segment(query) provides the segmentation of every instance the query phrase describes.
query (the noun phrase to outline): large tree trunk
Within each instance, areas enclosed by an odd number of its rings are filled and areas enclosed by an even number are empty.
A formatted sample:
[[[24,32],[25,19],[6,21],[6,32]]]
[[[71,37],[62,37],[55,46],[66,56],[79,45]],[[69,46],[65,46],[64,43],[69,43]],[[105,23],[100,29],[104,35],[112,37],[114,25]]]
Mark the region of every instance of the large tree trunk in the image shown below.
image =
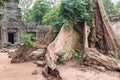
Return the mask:
[[[58,55],[62,52],[66,53],[65,54],[64,59],[67,60],[71,58],[72,57],[71,53],[71,49],[75,48],[76,47],[80,47],[79,38],[78,34],[75,32],[72,26],[71,25],[67,31],[63,26],[62,28],[55,40],[49,45],[47,49],[47,53],[45,57],[46,57],[46,69],[44,73],[45,76],[48,77],[51,75],[52,79],[50,80],[54,80],[55,77],[55,80],[57,79],[60,80],[61,78],[58,71],[56,66],[58,58],[59,58]]]
[[[108,54],[116,56],[115,55],[114,53],[113,55],[111,51],[115,52],[115,51],[119,52],[120,48],[119,44],[111,27],[110,21],[109,20],[106,14],[101,0],[94,0],[96,10],[95,12],[94,19],[95,27],[91,32],[89,38],[89,43],[90,41],[89,47],[94,48],[95,48],[100,52],[104,54]]]
[[[102,2],[102,0],[94,0],[95,5],[96,9],[96,13],[94,17],[95,27],[91,32],[89,36],[89,48],[85,48],[85,53],[84,64],[88,65],[92,65],[90,64],[94,65],[103,66],[107,69],[114,70],[120,70],[120,63],[118,59],[115,59],[118,57],[116,56],[120,54],[120,47],[119,42],[118,42],[116,37],[115,36],[114,31],[113,33],[112,27],[108,18],[108,17],[105,12]]]
[[[81,26],[85,28],[83,30],[79,24],[79,26],[82,31],[83,37],[83,42],[80,41],[80,37],[77,33],[72,25],[70,26],[69,30],[64,29],[64,27],[62,27],[62,28],[55,40],[49,45],[47,49],[47,53],[45,57],[46,57],[46,65],[44,73],[45,76],[51,80],[60,80],[62,79],[60,75],[59,71],[57,68],[57,61],[59,57],[58,58],[58,54],[60,54],[60,52],[64,52],[65,54],[64,59],[67,60],[71,58],[72,57],[70,52],[72,48],[73,49],[78,48],[83,51],[85,56],[84,57],[83,64],[91,66],[96,65],[100,66],[104,66],[106,69],[115,70],[120,70],[120,64],[119,60],[115,59],[117,54],[118,56],[120,53],[120,46],[111,27],[110,21],[109,20],[105,12],[102,2],[102,0],[94,0],[95,8],[95,14],[93,17],[93,23],[95,24],[95,28],[90,30],[86,24],[86,21],[85,24]],[[49,78],[50,77],[52,78]]]

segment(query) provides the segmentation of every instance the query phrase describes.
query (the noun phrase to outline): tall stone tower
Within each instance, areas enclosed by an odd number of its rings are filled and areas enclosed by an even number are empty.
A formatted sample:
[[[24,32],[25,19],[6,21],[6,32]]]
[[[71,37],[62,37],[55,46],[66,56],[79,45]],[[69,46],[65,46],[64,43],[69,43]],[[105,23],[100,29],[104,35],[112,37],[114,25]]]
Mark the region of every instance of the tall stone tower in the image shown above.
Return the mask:
[[[20,36],[24,31],[23,30],[23,26],[24,26],[23,22],[21,18],[21,10],[18,6],[19,4],[19,0],[11,0],[11,2],[6,4],[5,5],[0,11],[0,42],[2,46],[4,43],[9,43],[13,44],[18,41],[19,41]]]

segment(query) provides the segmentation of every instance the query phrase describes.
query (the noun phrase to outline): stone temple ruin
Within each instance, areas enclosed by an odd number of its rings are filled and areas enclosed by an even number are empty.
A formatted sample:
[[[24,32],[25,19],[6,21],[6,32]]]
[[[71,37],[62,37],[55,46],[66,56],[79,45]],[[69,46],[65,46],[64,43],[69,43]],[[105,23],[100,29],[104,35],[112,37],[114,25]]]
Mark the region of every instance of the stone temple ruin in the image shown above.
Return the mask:
[[[118,39],[120,43],[120,15],[111,15],[113,16],[109,16],[110,21],[112,25],[112,27],[115,33],[117,38],[118,38]]]
[[[21,41],[20,36],[22,35],[20,34],[26,33],[30,33],[37,37],[39,39],[40,37],[44,37],[48,30],[48,27],[46,27],[42,25],[40,25],[34,22],[31,22],[25,25],[22,20],[21,17],[21,8],[18,7],[19,3],[19,0],[11,0],[11,2],[6,4],[5,5],[1,10],[0,8],[0,46],[2,46],[6,44],[13,44]]]
[[[22,20],[21,19],[21,10],[18,6],[19,2],[19,0],[11,0],[11,2],[4,5],[4,6],[0,11],[0,44],[2,45],[9,42],[9,43],[14,44],[16,42],[18,42],[21,34],[22,33],[24,32],[23,25],[24,25]]]
[[[0,46],[1,46],[7,43],[13,44],[17,42],[20,42],[21,40],[20,38],[21,34],[25,33],[29,33],[32,34],[37,37],[37,39],[43,38],[48,31],[49,27],[48,26],[40,25],[34,22],[27,23],[25,26],[21,18],[21,10],[18,6],[19,2],[19,0],[11,0],[11,2],[6,4],[5,5],[1,10],[0,8]],[[120,33],[120,15],[115,15],[113,16],[109,16],[109,18],[113,26],[113,30],[114,30],[120,42],[120,35],[119,37]]]
[[[50,26],[42,25],[40,25],[35,22],[30,22],[25,25],[26,31],[26,33],[34,35],[37,39],[38,40],[39,40],[45,37],[45,36],[49,30],[50,28]]]

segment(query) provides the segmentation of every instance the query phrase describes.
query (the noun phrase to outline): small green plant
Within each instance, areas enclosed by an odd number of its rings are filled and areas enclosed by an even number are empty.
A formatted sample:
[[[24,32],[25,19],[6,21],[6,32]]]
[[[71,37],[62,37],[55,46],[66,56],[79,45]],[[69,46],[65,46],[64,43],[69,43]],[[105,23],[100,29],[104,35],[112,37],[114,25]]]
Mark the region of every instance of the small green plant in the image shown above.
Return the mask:
[[[66,60],[64,58],[65,53],[64,52],[60,52],[58,55],[59,58],[58,61],[59,64],[66,64]]]
[[[80,60],[80,61],[83,60],[83,52],[78,49],[72,49],[71,51],[73,58],[73,59]]]
[[[22,40],[24,40],[24,44],[29,47],[34,47],[34,42],[36,38],[31,34],[22,34],[21,37]]]
[[[44,57],[42,56],[41,55],[39,59],[41,60],[44,60]]]
[[[118,54],[117,53],[116,58],[120,60],[120,54]]]

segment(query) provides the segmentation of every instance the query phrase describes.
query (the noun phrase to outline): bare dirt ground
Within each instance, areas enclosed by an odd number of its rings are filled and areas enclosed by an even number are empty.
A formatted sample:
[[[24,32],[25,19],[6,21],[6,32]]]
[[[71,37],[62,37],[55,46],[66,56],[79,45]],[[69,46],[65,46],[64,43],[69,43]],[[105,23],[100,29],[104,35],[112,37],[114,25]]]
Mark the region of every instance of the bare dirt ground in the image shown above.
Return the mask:
[[[16,64],[12,64],[10,63],[10,59],[8,57],[7,53],[0,53],[0,80],[46,80],[42,74],[41,74],[43,69],[39,67],[38,67],[34,64],[32,62],[22,63]],[[63,80],[120,80],[120,78],[119,73],[114,72],[110,72],[106,71],[107,72],[101,72],[101,71],[90,68],[85,68],[87,67],[81,68],[75,65],[75,63],[71,62],[69,62],[65,65],[60,65],[59,67],[60,73],[63,78]],[[38,72],[38,74],[34,75],[32,75],[32,72],[35,70],[39,71]]]
[[[76,66],[76,63],[70,62],[68,62],[67,65],[66,65],[62,67],[60,65],[60,71],[61,75],[63,78],[63,80],[120,80],[119,73],[118,72],[104,71],[104,72],[99,70],[93,69],[95,68],[84,67]]]
[[[12,64],[10,62],[10,57],[9,59],[7,53],[1,53],[0,56],[0,80],[47,80],[42,76],[41,72],[42,74],[42,68],[37,67],[36,65],[31,62],[27,63]],[[39,71],[38,72],[38,74],[36,75],[32,75],[32,72],[35,70]]]

